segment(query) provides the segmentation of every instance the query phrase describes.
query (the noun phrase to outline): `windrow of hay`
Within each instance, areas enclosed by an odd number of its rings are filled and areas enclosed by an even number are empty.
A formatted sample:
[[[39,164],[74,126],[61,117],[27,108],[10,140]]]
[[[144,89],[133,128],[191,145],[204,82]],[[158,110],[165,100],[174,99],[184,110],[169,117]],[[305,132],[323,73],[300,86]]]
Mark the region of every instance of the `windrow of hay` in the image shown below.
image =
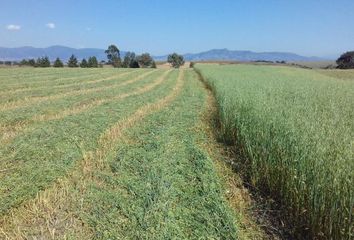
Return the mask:
[[[93,73],[82,72],[78,71],[80,72],[74,72],[78,74],[76,76],[75,74],[68,72],[63,72],[57,73],[53,72],[50,74],[43,76],[45,75],[36,75],[37,73],[32,73],[32,75],[28,75],[28,73],[22,76],[13,76],[16,78],[17,82],[14,83],[12,82],[8,84],[7,81],[11,81],[11,79],[6,81],[4,81],[0,80],[0,84],[4,87],[13,89],[14,90],[18,88],[27,88],[27,87],[39,84],[49,84],[47,83],[56,84],[65,84],[66,82],[70,83],[74,81],[79,81],[83,80],[84,82],[87,77],[102,77],[102,75],[103,74],[99,72]],[[38,80],[34,81],[29,81],[34,78],[40,78]],[[118,72],[110,72],[109,71],[110,75],[117,73]],[[11,89],[6,89],[6,91],[7,91]],[[106,77],[105,74],[103,77]],[[32,76],[34,75],[36,76],[34,77]],[[70,74],[67,76],[65,75]]]
[[[106,86],[87,89],[75,90],[53,95],[41,97],[28,97],[17,101],[5,103],[0,106],[0,111],[4,111],[11,110],[19,108],[31,106],[31,105],[46,101],[55,100],[63,98],[70,96],[74,96],[88,94],[94,92],[98,92],[106,90],[114,87],[118,87],[125,86],[125,85],[133,83],[158,70],[154,70],[149,72],[145,73],[127,81],[121,82]]]
[[[68,176],[57,180],[53,186],[37,194],[37,197],[12,210],[6,215],[0,219],[0,237],[7,239],[66,239],[71,238],[88,239],[93,237],[91,230],[78,216],[83,209],[83,204],[88,182],[92,180],[92,172],[96,169],[104,166],[104,159],[110,151],[114,150],[115,146],[121,137],[124,129],[131,127],[148,115],[160,110],[172,102],[178,95],[183,88],[184,80],[183,81],[184,73],[182,69],[179,74],[176,85],[168,95],[154,103],[144,105],[127,118],[121,120],[106,130],[99,138],[99,146],[95,152],[83,152],[83,158]],[[161,76],[159,82],[163,81]],[[31,232],[30,237],[27,232]]]
[[[35,90],[50,89],[58,89],[76,86],[98,83],[111,80],[118,78],[120,78],[132,73],[133,72],[128,71],[106,77],[94,80],[76,82],[72,82],[65,84],[46,86],[30,87],[26,87],[18,89],[10,90],[5,90],[7,91],[1,94],[3,95],[9,95],[21,92],[31,91]],[[72,78],[66,78],[69,79],[74,79]],[[48,82],[48,79],[47,81],[44,82]]]
[[[33,118],[27,121],[22,121],[10,126],[6,125],[0,126],[0,133],[2,133],[2,137],[0,139],[0,143],[8,143],[20,133],[26,129],[30,123],[35,122],[41,122],[61,119],[71,115],[79,114],[101,105],[110,102],[122,99],[147,92],[159,85],[164,81],[167,76],[172,70],[166,71],[163,75],[158,78],[152,83],[142,87],[140,87],[132,92],[121,94],[114,97],[93,100],[92,102],[79,105],[69,109],[64,109],[63,111],[53,114],[43,114],[34,116]],[[150,72],[141,75],[131,80],[130,79],[130,83],[145,77],[150,74]],[[124,84],[128,84],[128,81]]]

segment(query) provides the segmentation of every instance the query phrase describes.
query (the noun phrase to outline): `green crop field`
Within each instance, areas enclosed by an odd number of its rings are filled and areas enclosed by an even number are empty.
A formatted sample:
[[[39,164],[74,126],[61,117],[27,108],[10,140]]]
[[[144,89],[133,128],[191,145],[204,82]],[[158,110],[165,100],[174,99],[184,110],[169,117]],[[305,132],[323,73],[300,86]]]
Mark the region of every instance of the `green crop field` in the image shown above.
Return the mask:
[[[0,68],[0,239],[272,239],[274,231],[253,201],[238,174],[250,185],[274,198],[286,211],[284,218],[292,219],[295,234],[300,233],[319,238],[343,239],[352,237],[354,196],[353,182],[354,84],[354,71],[310,70],[277,66],[197,64],[194,69],[132,69],[100,68],[94,69]],[[212,91],[201,81],[199,72]],[[237,155],[230,151],[231,144]]]
[[[197,65],[196,69],[200,72],[215,93],[219,113],[221,128],[225,141],[236,144],[238,152],[243,159],[242,164],[247,166],[246,172],[250,182],[261,191],[267,192],[285,206],[289,214],[289,218],[302,228],[309,228],[306,234],[309,238],[346,239],[353,237],[354,181],[354,80],[353,71],[318,71],[284,67],[243,65],[233,66]]]

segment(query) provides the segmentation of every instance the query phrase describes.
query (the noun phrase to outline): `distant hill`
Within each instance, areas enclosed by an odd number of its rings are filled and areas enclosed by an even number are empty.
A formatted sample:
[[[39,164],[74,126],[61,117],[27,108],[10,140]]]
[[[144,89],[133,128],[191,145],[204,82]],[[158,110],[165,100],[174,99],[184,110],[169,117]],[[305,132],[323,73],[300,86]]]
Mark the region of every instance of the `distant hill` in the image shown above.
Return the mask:
[[[184,54],[184,58],[188,61],[206,61],[210,60],[215,61],[213,60],[236,61],[255,61],[259,60],[270,61],[320,61],[327,60],[317,57],[307,57],[298,55],[293,53],[281,52],[263,52],[257,53],[259,52],[245,51],[236,51],[225,49],[215,49],[207,51],[193,54]],[[161,56],[156,58],[156,60],[166,60],[168,56]]]
[[[35,58],[47,56],[53,61],[58,57],[66,62],[73,53],[80,61],[83,58],[87,58],[91,56],[96,56],[100,60],[106,60],[106,56],[103,49],[91,48],[86,48],[78,49],[62,46],[53,46],[46,48],[23,47],[15,48],[8,48],[0,47],[0,60],[17,61],[24,59]],[[191,54],[184,54],[185,59],[188,61],[206,61],[210,60],[215,61],[219,60],[230,61],[255,61],[259,60],[272,61],[312,61],[323,61],[327,59],[317,58],[319,57],[307,57],[298,55],[293,53],[279,52],[260,52],[260,53],[249,51],[236,51],[225,49],[215,49],[207,51]],[[160,61],[167,61],[167,55],[164,56],[155,56],[154,59]],[[120,55],[124,56],[126,52],[122,51]]]

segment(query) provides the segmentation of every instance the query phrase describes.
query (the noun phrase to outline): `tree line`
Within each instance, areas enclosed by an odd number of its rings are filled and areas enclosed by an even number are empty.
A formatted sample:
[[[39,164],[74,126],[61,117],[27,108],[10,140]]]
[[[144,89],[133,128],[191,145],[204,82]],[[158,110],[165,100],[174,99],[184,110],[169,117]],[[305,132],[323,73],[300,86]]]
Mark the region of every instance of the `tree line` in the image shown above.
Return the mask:
[[[133,52],[127,52],[124,56],[122,61],[120,51],[117,46],[112,44],[105,51],[107,58],[107,62],[103,61],[99,62],[95,56],[89,57],[88,60],[82,59],[80,63],[75,55],[71,55],[67,63],[67,66],[73,68],[79,67],[84,68],[94,68],[103,67],[105,64],[113,66],[115,68],[156,68],[156,63],[149,53],[144,53],[140,55],[137,55]],[[43,67],[53,67],[60,68],[64,67],[64,63],[60,58],[56,58],[52,65],[47,56],[36,59],[23,59],[19,64],[20,66]],[[169,62],[173,68],[178,68],[184,64],[183,56],[173,53],[168,56],[168,64]]]

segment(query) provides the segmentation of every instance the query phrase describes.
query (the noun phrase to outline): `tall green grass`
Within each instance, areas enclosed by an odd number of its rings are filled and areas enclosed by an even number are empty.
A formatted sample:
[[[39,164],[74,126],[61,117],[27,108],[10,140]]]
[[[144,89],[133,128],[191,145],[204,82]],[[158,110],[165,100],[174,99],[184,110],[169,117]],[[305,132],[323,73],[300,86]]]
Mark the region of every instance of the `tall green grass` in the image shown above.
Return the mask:
[[[353,152],[354,126],[354,81],[344,81],[309,70],[281,67],[241,65],[233,66],[203,65],[197,64],[196,68],[211,86],[215,93],[220,115],[221,130],[226,141],[234,142],[245,159],[243,164],[247,166],[249,180],[253,185],[277,198],[288,211],[289,215],[297,227],[294,233],[310,238],[339,239],[351,239],[353,235],[354,179],[354,156]]]

